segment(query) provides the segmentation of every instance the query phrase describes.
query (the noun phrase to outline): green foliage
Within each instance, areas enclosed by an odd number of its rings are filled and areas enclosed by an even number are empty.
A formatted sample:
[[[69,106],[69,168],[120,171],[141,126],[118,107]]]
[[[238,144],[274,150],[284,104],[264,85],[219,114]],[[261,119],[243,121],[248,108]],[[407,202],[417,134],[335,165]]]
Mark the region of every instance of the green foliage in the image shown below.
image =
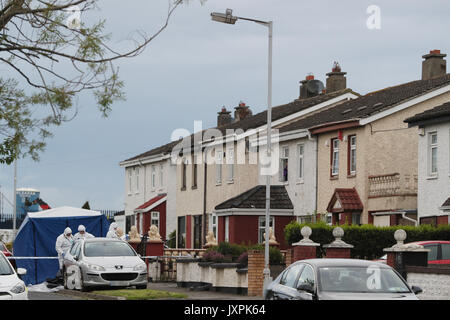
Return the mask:
[[[378,258],[384,254],[383,249],[393,246],[396,242],[394,238],[394,234],[396,230],[401,229],[405,230],[407,234],[407,238],[405,242],[411,242],[427,240],[450,240],[450,225],[435,227],[430,225],[412,226],[377,227],[372,225],[341,225],[344,231],[344,236],[342,240],[354,246],[351,252],[353,258],[370,259],[374,259]],[[285,229],[285,239],[290,245],[302,239],[300,231],[302,227],[306,225],[312,228],[312,233],[310,239],[317,243],[321,244],[318,256],[323,256],[322,246],[331,243],[334,239],[332,232],[334,227],[330,226],[323,222],[312,224],[301,224],[294,221],[287,225]]]
[[[174,230],[169,234],[169,238],[167,242],[167,246],[170,248],[176,248],[176,230]]]
[[[247,244],[249,245],[241,244],[242,245],[226,242],[222,242],[217,246],[208,248],[205,254],[209,252],[216,252],[226,257],[231,257],[231,262],[237,262],[245,264],[247,263],[247,257],[244,255],[250,250],[257,250],[264,251],[264,244]],[[269,264],[280,264],[284,263],[283,256],[281,252],[278,248],[270,246],[269,249]]]

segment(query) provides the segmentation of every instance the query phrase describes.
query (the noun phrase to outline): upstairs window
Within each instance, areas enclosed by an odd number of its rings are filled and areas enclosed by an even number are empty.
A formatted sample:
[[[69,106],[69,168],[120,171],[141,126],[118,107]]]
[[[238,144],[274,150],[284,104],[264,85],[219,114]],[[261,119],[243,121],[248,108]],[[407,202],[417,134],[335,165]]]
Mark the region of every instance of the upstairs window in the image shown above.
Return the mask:
[[[129,190],[129,194],[133,193],[132,192],[132,169],[129,169],[128,172],[128,180]]]
[[[182,175],[181,180],[182,178],[182,190],[185,190],[186,188],[186,174],[187,166],[186,162],[187,162],[185,158],[182,161],[181,173]]]
[[[156,168],[153,164],[152,168],[151,177],[151,183],[152,189],[155,189],[156,185]]]
[[[193,156],[192,171],[192,188],[197,188],[197,183],[198,169],[197,160],[197,156]]]
[[[163,187],[164,185],[164,167],[161,163],[160,168],[160,176],[159,174],[160,180],[160,187]]]
[[[216,175],[216,184],[221,184],[222,180],[222,166],[223,154],[223,150],[221,149],[216,149],[215,152],[215,157]]]
[[[437,163],[438,147],[438,137],[436,132],[434,132],[429,134],[429,148],[428,153],[429,153],[428,157],[429,159],[429,176],[433,176],[437,175],[438,169]]]
[[[356,136],[354,135],[350,136],[349,137],[348,142],[349,146],[348,153],[349,166],[348,171],[348,175],[355,175],[356,173]]]
[[[339,139],[336,138],[331,140],[331,176],[338,176],[339,172]]]
[[[287,182],[288,180],[288,163],[289,151],[289,147],[286,146],[281,148],[280,160],[279,175],[279,181],[283,182]]]
[[[140,192],[139,191],[139,168],[135,168],[135,172],[136,184],[136,193]]]
[[[234,148],[229,148],[227,151],[227,158],[228,176],[228,181],[232,182],[234,179]]]
[[[298,180],[302,181],[304,178],[304,146],[305,145],[301,144],[299,145],[298,146]]]

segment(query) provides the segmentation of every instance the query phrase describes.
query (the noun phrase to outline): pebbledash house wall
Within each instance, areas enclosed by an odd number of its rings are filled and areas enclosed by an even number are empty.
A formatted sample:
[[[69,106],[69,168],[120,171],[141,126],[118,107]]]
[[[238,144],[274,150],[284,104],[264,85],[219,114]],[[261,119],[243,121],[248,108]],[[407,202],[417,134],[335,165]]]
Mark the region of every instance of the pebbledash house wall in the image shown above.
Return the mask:
[[[286,189],[294,207],[294,220],[303,216],[310,216],[316,212],[316,196],[317,178],[316,174],[317,170],[317,137],[305,137],[286,141],[280,141],[279,144],[280,153],[283,147],[289,147],[288,166],[288,181],[284,182],[280,181],[278,172],[271,177],[271,185],[284,185]],[[299,180],[299,163],[298,148],[299,144],[304,146],[303,163],[303,178]],[[266,176],[259,175],[259,185],[266,185]],[[261,148],[261,152],[265,152],[265,148]],[[277,235],[277,240],[279,239]]]
[[[439,209],[450,196],[450,122],[440,124],[428,125],[424,128],[424,135],[419,135],[418,154],[419,160],[418,203],[418,214],[420,218],[431,216],[441,215],[442,211]],[[437,167],[438,171],[436,175],[429,175],[429,134],[436,131],[438,140],[437,163]],[[415,128],[417,131],[417,125]]]
[[[170,159],[165,159],[155,162],[146,163],[142,158],[140,163],[123,163],[122,165],[125,169],[125,217],[132,216],[131,225],[137,225],[135,209],[149,200],[163,193],[167,193],[166,208],[166,220],[165,229],[166,237],[176,229],[176,194],[173,189],[174,185],[171,181],[174,181],[176,167],[170,163]],[[151,184],[152,166],[155,166],[156,172],[156,185],[154,189]],[[160,172],[161,164],[163,167],[163,184],[160,183]],[[137,174],[136,168],[139,168],[139,184],[137,188],[136,184]],[[130,187],[129,172],[132,171],[131,183]],[[146,232],[149,230],[139,230],[140,233]]]
[[[358,128],[351,128],[342,130],[344,136],[356,134],[357,146],[356,175],[348,177],[347,172],[347,142],[341,141],[339,157],[339,178],[331,178],[331,138],[338,138],[338,131],[323,133],[318,135],[318,212],[325,212],[328,204],[336,188],[351,188],[355,187],[364,206],[361,218],[361,224],[369,223],[369,212],[384,211],[399,209],[417,209],[418,151],[418,135],[417,128],[409,128],[403,121],[407,118],[444,103],[450,100],[450,93],[445,93],[379,119]],[[403,196],[374,197],[369,199],[369,176],[385,175],[399,172]]]
[[[216,166],[214,163],[206,164],[206,183],[207,187],[206,192],[206,223],[206,233],[210,228],[210,223],[211,215],[217,205],[248,190],[257,185],[257,164],[250,164],[249,155],[246,152],[244,164],[234,164],[234,177],[231,181],[229,178],[229,168],[224,155],[222,167],[222,178],[219,184],[216,179]],[[193,216],[203,216],[205,209],[204,197],[205,197],[205,152],[198,152],[197,156],[202,158],[201,163],[197,164],[197,185],[193,187],[193,161],[188,162],[186,166],[186,188],[182,188],[182,164],[176,165],[176,182],[177,206],[177,217],[185,217],[191,221]],[[186,240],[192,239],[193,235],[193,225],[190,221],[186,221]],[[235,142],[234,149],[235,158],[238,150],[242,150],[242,146],[238,147]],[[206,238],[203,233],[204,227],[202,224],[202,239]],[[222,148],[225,155],[227,151],[225,145]],[[239,143],[245,143],[245,140],[240,140]],[[212,154],[208,152],[209,158]],[[192,158],[192,155],[187,156]],[[190,245],[193,242],[189,241]]]

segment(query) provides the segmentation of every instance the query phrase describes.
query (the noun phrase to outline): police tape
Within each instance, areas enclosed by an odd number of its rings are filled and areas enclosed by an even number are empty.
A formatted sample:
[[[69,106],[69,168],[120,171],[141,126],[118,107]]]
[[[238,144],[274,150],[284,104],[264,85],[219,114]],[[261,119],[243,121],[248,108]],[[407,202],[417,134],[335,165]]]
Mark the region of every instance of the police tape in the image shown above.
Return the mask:
[[[53,257],[22,257],[8,256],[7,259],[12,260],[28,260],[53,259],[59,259],[57,256]],[[184,256],[140,256],[141,259],[165,259],[172,258],[177,259],[188,258],[192,258],[194,257]]]

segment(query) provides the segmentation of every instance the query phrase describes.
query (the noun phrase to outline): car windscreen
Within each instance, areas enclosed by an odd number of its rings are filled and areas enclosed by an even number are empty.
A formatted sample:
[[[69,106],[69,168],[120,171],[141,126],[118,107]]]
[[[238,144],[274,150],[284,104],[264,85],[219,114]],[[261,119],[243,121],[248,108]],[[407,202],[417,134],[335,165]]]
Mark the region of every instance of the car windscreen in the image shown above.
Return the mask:
[[[84,248],[84,255],[87,257],[107,257],[128,256],[136,256],[135,252],[126,242],[112,241],[103,241],[97,242],[86,242]]]
[[[390,268],[386,268],[375,265],[367,267],[323,267],[319,268],[319,286],[321,291],[338,292],[371,293],[410,293],[411,291],[399,276]]]
[[[0,254],[0,275],[10,275],[14,273],[14,272],[6,258],[5,259],[4,255]]]

